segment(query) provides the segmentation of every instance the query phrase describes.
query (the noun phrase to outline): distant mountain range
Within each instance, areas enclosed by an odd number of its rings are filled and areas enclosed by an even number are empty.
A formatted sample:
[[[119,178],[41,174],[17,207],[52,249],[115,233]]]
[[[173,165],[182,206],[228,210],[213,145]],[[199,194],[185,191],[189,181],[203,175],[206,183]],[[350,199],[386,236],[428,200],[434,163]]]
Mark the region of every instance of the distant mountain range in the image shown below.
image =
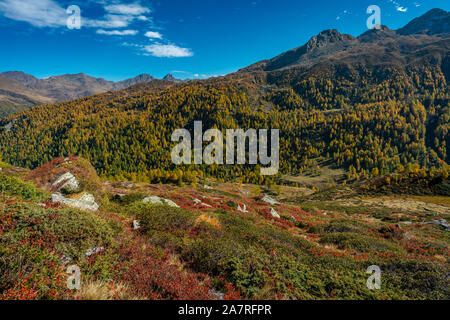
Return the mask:
[[[124,89],[139,83],[145,83],[157,80],[156,78],[148,74],[142,74],[136,77],[117,82],[110,81],[100,78],[92,77],[83,73],[54,76],[44,79],[39,79],[31,75],[18,71],[9,71],[0,73],[0,117],[38,105],[58,102],[62,102],[110,91],[116,91]],[[177,83],[182,81],[169,74],[162,79],[166,81]]]
[[[427,57],[431,59],[438,58],[448,65],[448,54],[450,30],[450,13],[440,9],[433,9],[422,16],[413,20],[404,27],[396,31],[382,25],[380,29],[369,30],[356,38],[351,35],[340,33],[336,30],[326,30],[311,38],[306,44],[268,60],[261,61],[239,71],[241,73],[262,71],[267,72],[279,71],[302,68],[310,72],[319,69],[329,68],[335,66],[347,67],[351,69],[358,65],[370,66],[385,65],[407,66]]]

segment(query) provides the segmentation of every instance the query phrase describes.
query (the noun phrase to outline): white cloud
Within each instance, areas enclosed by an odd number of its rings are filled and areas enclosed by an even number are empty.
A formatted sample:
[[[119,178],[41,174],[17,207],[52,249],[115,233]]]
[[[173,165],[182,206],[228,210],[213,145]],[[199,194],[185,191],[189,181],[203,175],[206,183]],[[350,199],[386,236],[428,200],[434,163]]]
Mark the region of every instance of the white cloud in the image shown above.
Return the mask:
[[[177,57],[189,57],[193,56],[193,52],[190,49],[186,48],[182,48],[174,45],[168,44],[167,45],[161,44],[154,44],[152,45],[148,45],[144,47],[144,51],[149,55],[157,57],[166,57],[170,58]]]
[[[62,6],[55,0],[0,0],[0,13],[6,17],[13,20],[27,22],[36,27],[61,27],[65,26],[70,15],[66,13],[66,8]],[[84,17],[82,10],[82,23],[83,27],[103,28],[127,28],[134,20],[145,21],[152,20],[142,14],[151,13],[151,10],[136,3],[133,4],[122,4],[106,5],[104,8],[106,13],[103,17],[93,18]]]
[[[115,30],[107,31],[100,29],[101,30],[97,30],[96,34],[109,35],[125,36],[130,35],[135,35],[139,32],[136,30]]]
[[[14,20],[27,22],[37,27],[56,27],[65,26],[68,16],[65,10],[59,4],[52,0],[35,0],[31,1],[27,0],[0,0],[0,12],[6,17]]]
[[[136,3],[133,4],[118,4],[105,6],[105,10],[110,13],[115,14],[125,15],[140,16],[146,13],[150,13],[152,11],[148,8],[144,7]]]
[[[153,12],[150,8],[142,6],[137,2],[130,4],[124,4],[119,0],[113,1],[102,1],[105,11],[104,16],[90,17],[84,16],[82,10],[82,26],[95,29],[97,34],[115,36],[132,36],[138,34],[136,27],[129,27],[134,23],[140,21],[152,21],[151,17],[145,16]],[[55,0],[0,0],[0,13],[6,17],[13,20],[26,22],[36,27],[65,27],[70,16],[66,11],[66,8]],[[160,57],[190,57],[194,55],[191,49],[177,46],[173,44],[169,44],[155,43],[150,45],[122,43],[123,46],[135,47],[144,52],[145,55]],[[163,40],[163,36],[160,32],[149,31],[145,33],[146,38]]]
[[[129,26],[134,19],[134,17],[132,16],[114,15],[105,15],[103,19],[84,19],[84,21],[83,25],[91,27],[106,28],[124,28]]]
[[[137,19],[141,21],[146,21],[151,20],[147,17],[142,15],[140,16],[138,16]]]
[[[149,31],[145,33],[145,36],[149,38],[156,39],[162,39],[162,35],[158,32],[155,32]]]
[[[389,0],[389,2],[391,2],[395,7],[397,11],[402,12],[407,12],[409,8],[401,6],[397,1],[393,0]]]

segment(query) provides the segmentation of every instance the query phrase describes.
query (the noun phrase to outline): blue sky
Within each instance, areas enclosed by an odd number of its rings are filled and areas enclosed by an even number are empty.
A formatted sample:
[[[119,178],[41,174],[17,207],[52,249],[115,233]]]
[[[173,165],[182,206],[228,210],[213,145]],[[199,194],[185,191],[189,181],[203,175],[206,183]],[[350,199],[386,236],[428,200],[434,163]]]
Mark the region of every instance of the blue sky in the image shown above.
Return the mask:
[[[366,21],[369,16],[366,12],[368,5],[378,5],[381,9],[381,23],[395,29],[404,26],[407,22],[433,8],[450,9],[450,0],[353,0],[329,1],[283,0],[154,0],[129,1],[121,0],[0,0],[0,34],[2,46],[0,53],[0,71],[19,70],[41,78],[59,74],[84,72],[90,75],[111,80],[122,80],[145,72],[160,78],[169,73],[180,78],[202,78],[227,74],[258,61],[273,57],[287,50],[303,45],[311,37],[323,30],[332,28],[357,36],[367,30]],[[76,4],[81,10],[81,29],[71,29],[66,26],[69,15],[65,9]]]

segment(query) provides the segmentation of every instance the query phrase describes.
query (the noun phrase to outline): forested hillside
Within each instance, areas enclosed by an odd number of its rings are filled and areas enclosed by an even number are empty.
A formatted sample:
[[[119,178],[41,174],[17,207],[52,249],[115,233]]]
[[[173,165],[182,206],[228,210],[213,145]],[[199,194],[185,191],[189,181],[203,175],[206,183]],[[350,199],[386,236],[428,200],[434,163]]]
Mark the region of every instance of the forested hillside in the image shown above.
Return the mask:
[[[225,179],[239,178],[245,182],[261,183],[278,177],[262,178],[259,166],[200,166],[176,167],[171,160],[171,135],[175,129],[187,128],[192,131],[194,121],[202,120],[204,129],[217,127],[225,133],[225,129],[280,129],[280,173],[300,174],[317,170],[320,163],[327,163],[347,171],[347,181],[387,174],[416,166],[429,168],[446,166],[449,162],[449,127],[450,111],[448,83],[450,66],[448,33],[436,36],[421,34],[404,36],[383,26],[382,30],[371,30],[357,38],[341,34],[335,30],[326,31],[311,39],[306,45],[269,60],[263,61],[225,77],[179,84],[166,82],[142,84],[116,93],[107,93],[59,104],[43,106],[11,116],[1,121],[0,149],[6,161],[16,165],[34,168],[60,156],[78,155],[89,159],[101,175],[120,179],[127,178],[151,182],[191,180],[199,174]]]

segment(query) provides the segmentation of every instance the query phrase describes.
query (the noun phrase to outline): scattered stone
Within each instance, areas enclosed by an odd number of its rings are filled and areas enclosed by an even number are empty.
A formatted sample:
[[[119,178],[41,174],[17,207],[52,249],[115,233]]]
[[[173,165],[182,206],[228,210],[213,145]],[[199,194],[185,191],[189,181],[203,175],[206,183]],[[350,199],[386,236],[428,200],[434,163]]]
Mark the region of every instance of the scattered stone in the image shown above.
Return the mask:
[[[271,212],[272,217],[277,218],[281,218],[279,214],[277,213],[275,209],[271,208],[270,210],[270,214]]]
[[[100,252],[104,251],[104,247],[94,247],[92,248],[87,250],[85,254],[87,258],[91,256],[94,254],[100,253]]]
[[[134,230],[137,230],[141,228],[141,226],[140,221],[136,220],[134,220],[132,224]]]
[[[88,193],[84,193],[80,196],[77,198],[71,199],[73,198],[68,198],[64,197],[61,193],[56,193],[51,195],[50,200],[55,203],[61,203],[71,207],[83,210],[97,211],[99,209],[99,205],[95,202],[95,197],[92,195]]]
[[[61,263],[62,265],[66,265],[72,261],[72,258],[68,257],[64,255],[61,258]]]
[[[194,199],[194,205],[197,206],[197,205],[200,206],[207,207],[211,208],[212,206],[208,204],[204,203],[200,200],[198,199]]]
[[[16,120],[14,120],[10,122],[4,126],[4,128],[6,132],[10,132],[11,131],[14,124],[15,124]]]
[[[134,187],[134,183],[133,182],[125,181],[121,181],[120,184],[122,187],[130,189]]]
[[[402,223],[400,224],[408,225],[412,225],[412,222],[410,221],[403,221],[399,223]]]
[[[281,204],[276,200],[267,195],[264,195],[264,196],[261,200],[265,202],[271,204],[269,205],[274,205]]]
[[[214,297],[218,300],[224,300],[225,298],[225,294],[214,289],[210,289],[209,292],[210,295]]]
[[[147,203],[154,204],[163,205],[165,204],[171,207],[180,208],[176,203],[168,199],[161,198],[157,196],[148,196],[142,200],[143,203]]]
[[[58,190],[63,192],[66,193],[75,193],[81,191],[79,190],[80,186],[78,180],[69,172],[67,172],[59,177],[52,185],[55,186],[59,186]]]
[[[295,217],[291,215],[289,218],[291,221],[295,223],[298,222],[296,218]]]
[[[204,185],[204,189],[211,190],[213,190],[213,187],[206,185]]]
[[[248,213],[248,211],[246,206],[244,203],[242,207],[238,204],[237,207],[237,211],[239,211],[243,213]]]
[[[422,223],[422,225],[437,225],[443,227],[445,231],[450,231],[450,224],[444,219],[440,219],[442,220],[434,220],[427,222]]]

